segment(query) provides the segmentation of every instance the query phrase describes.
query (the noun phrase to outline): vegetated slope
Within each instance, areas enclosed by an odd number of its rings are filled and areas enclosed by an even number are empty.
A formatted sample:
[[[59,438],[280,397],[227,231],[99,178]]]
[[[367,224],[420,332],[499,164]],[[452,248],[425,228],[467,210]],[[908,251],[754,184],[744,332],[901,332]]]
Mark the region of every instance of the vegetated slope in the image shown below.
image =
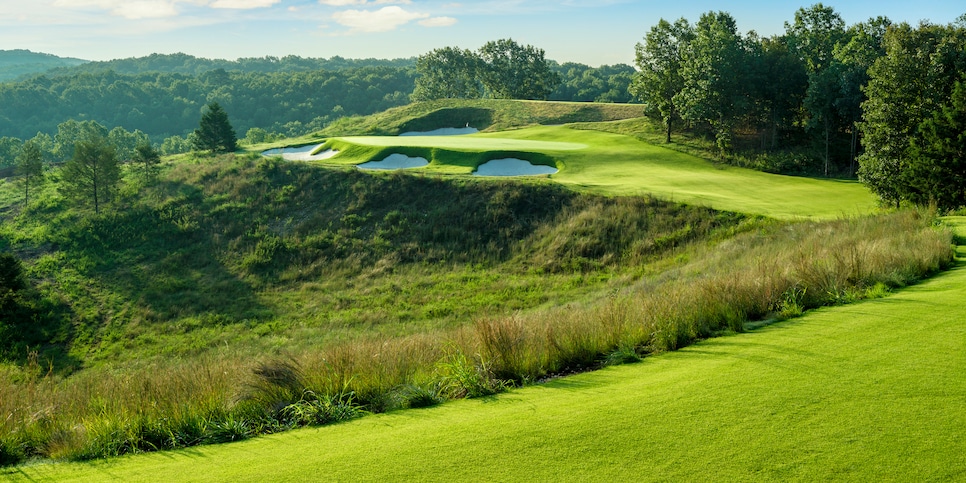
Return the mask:
[[[643,116],[644,106],[637,104],[585,103],[566,102],[477,99],[473,100],[446,100],[419,102],[387,110],[370,116],[342,118],[317,134],[322,136],[375,135],[395,135],[410,131],[427,131],[440,128],[456,128],[468,126],[487,131],[497,131],[537,124],[549,125],[580,121],[595,122],[633,118]]]
[[[89,61],[73,58],[64,58],[49,54],[32,52],[28,50],[0,50],[0,82],[10,81],[27,75],[41,73],[60,67],[67,67],[81,65]]]
[[[4,475],[15,480],[97,481],[106,478],[134,481],[160,478],[194,481],[304,480],[322,475],[334,481],[450,481],[463,479],[533,481],[617,480],[656,481],[681,480],[749,481],[830,480],[960,480],[966,473],[963,396],[966,392],[966,332],[959,299],[966,288],[966,247],[959,246],[960,266],[925,282],[882,299],[823,310],[747,333],[702,341],[690,347],[627,365],[565,378],[486,399],[461,401],[435,408],[378,415],[345,424],[305,430],[239,443],[85,464],[36,465],[9,470]],[[959,241],[966,239],[966,218],[949,220],[960,227]]]
[[[747,319],[860,298],[919,278],[941,266],[949,245],[914,216],[787,227],[755,220],[739,226],[742,216],[647,199],[589,196],[544,180],[500,182],[409,174],[376,175],[261,159],[256,156],[180,159],[158,187],[139,191],[137,182],[126,186],[115,213],[91,218],[63,205],[50,188],[36,199],[32,212],[3,225],[1,244],[15,247],[51,296],[68,304],[70,321],[57,343],[68,349],[66,362],[96,365],[62,381],[28,375],[38,367],[10,371],[25,382],[0,388],[8,414],[0,440],[5,462],[36,456],[90,458],[235,439],[325,421],[333,407],[379,411],[488,392],[541,377],[676,348],[724,330],[736,330]],[[759,237],[787,236],[771,245],[795,248],[768,264],[751,251],[726,263],[685,267],[689,257],[751,227]],[[559,126],[513,131],[510,135],[568,142],[574,131]],[[301,375],[287,362],[252,363],[254,353],[296,353]],[[616,297],[640,279],[643,286],[630,297]],[[733,243],[758,247],[762,240],[753,236]],[[261,386],[261,396],[238,392]],[[103,405],[102,394],[122,395]],[[681,278],[671,289],[661,283]],[[556,309],[530,312],[537,305]]]
[[[158,184],[126,198],[105,215],[97,217],[70,208],[49,185],[30,212],[5,219],[0,236],[5,244],[27,259],[30,272],[50,298],[65,305],[45,340],[21,341],[32,346],[51,342],[68,354],[65,365],[171,354],[194,354],[226,342],[249,339],[252,332],[289,339],[296,328],[312,328],[313,342],[289,340],[296,347],[369,330],[399,333],[420,327],[459,324],[483,314],[495,315],[578,298],[606,287],[609,279],[633,272],[642,262],[743,220],[741,216],[642,198],[619,199],[579,194],[550,182],[502,182],[403,175],[375,175],[250,156],[207,158],[175,164]],[[552,248],[558,238],[571,243]]]

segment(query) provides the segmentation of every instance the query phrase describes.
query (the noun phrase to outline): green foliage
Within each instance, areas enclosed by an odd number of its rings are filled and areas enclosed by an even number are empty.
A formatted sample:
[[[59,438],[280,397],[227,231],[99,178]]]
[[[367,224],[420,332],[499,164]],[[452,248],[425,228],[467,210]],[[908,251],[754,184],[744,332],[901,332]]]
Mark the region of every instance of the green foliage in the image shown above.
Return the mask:
[[[59,57],[51,54],[37,53],[21,49],[0,50],[0,82],[8,82],[24,76],[40,73],[55,68],[81,65],[89,61],[73,58]]]
[[[16,166],[16,161],[23,144],[23,141],[17,138],[6,136],[0,137],[0,167]]]
[[[544,58],[544,51],[529,45],[523,46],[508,38],[488,42],[476,52],[449,47],[434,50],[419,57],[415,68],[419,75],[412,98],[415,102],[442,99],[473,99],[485,96],[500,99],[547,99],[560,83],[559,73],[551,69],[550,63]]]
[[[468,357],[458,348],[454,348],[447,357],[436,364],[436,369],[441,382],[442,393],[452,398],[473,398],[493,395],[504,391],[508,388],[506,381],[498,380],[488,366],[487,362],[479,357]]]
[[[116,150],[103,135],[95,132],[83,133],[73,146],[73,157],[65,164],[61,174],[62,180],[60,189],[64,196],[79,202],[92,205],[96,214],[100,212],[100,207],[110,201],[121,178],[121,172]]]
[[[224,77],[204,75],[218,64],[202,59],[179,59],[175,56],[151,56],[139,59],[124,59],[113,67],[99,62],[88,71],[68,71],[0,85],[0,105],[4,105],[4,115],[0,120],[0,135],[26,139],[40,132],[55,134],[58,124],[70,119],[91,119],[111,129],[122,126],[131,131],[141,130],[156,143],[173,136],[184,137],[198,127],[198,114],[210,101],[216,101],[231,114],[234,127],[241,133],[255,127],[294,136],[321,129],[329,122],[344,115],[364,115],[406,104],[413,89],[415,73],[409,60],[396,65],[362,65],[366,62],[346,60],[327,64],[334,67],[321,70],[296,58],[278,62],[264,61],[261,68],[247,69],[239,65],[225,65]],[[166,70],[161,64],[167,61],[179,64]],[[72,153],[66,153],[61,159],[68,159]]]
[[[949,101],[920,124],[919,131],[922,138],[921,145],[914,143],[911,147],[912,156],[909,161],[908,172],[904,174],[910,189],[907,197],[913,202],[921,205],[934,204],[940,209],[944,211],[966,206],[966,83],[957,81]]]
[[[636,45],[636,63],[640,71],[636,76],[631,91],[651,109],[659,112],[665,128],[667,144],[671,142],[672,123],[680,116],[675,99],[685,87],[682,71],[685,51],[694,37],[694,32],[687,20],[682,17],[673,24],[663,19],[649,31],[645,38],[645,43]]]
[[[481,58],[474,52],[453,47],[444,47],[420,56],[417,60],[416,70],[419,75],[416,79],[414,91],[411,97],[413,101],[424,101],[438,99],[471,99],[481,97],[483,87],[479,80],[479,74],[481,67]]]
[[[198,129],[194,131],[195,137],[193,141],[195,149],[217,153],[227,153],[237,150],[237,138],[226,113],[217,102],[213,102],[208,105],[200,120]]]
[[[636,73],[633,67],[625,64],[607,65],[602,65],[596,68],[581,64],[570,62],[560,64],[552,63],[552,67],[560,76],[561,82],[547,99],[556,101],[619,103],[631,103],[635,100],[629,89]]]
[[[135,147],[132,161],[140,166],[142,176],[148,178],[152,178],[156,175],[158,165],[161,161],[161,154],[153,147],[149,141],[143,141]]]
[[[24,207],[29,206],[29,197],[30,189],[43,181],[43,174],[44,170],[43,161],[43,154],[39,145],[33,141],[26,141],[17,157],[17,167],[16,171],[22,180],[24,192]]]
[[[528,45],[521,45],[509,38],[488,42],[479,49],[479,55],[481,62],[480,79],[490,97],[501,99],[532,99],[537,100],[546,99],[560,82],[559,75],[551,69],[544,57],[544,50]]]
[[[742,40],[737,31],[735,18],[724,12],[702,14],[694,30],[694,38],[683,48],[681,75],[683,79],[683,88],[675,94],[675,103],[681,106],[683,118],[695,122],[705,122],[711,125],[720,154],[731,151],[733,131],[738,118],[746,107],[748,100],[744,94],[747,59]]]
[[[918,203],[929,198],[927,192],[917,196],[911,184],[909,168],[913,160],[913,145],[923,145],[921,125],[942,109],[951,97],[954,85],[966,64],[966,55],[961,47],[966,36],[966,29],[960,26],[942,26],[923,24],[915,28],[903,23],[889,29],[884,36],[885,55],[877,60],[869,71],[870,79],[866,92],[869,98],[863,105],[865,120],[861,126],[865,141],[866,151],[860,157],[859,177],[883,202],[899,206],[902,201],[915,198]]]

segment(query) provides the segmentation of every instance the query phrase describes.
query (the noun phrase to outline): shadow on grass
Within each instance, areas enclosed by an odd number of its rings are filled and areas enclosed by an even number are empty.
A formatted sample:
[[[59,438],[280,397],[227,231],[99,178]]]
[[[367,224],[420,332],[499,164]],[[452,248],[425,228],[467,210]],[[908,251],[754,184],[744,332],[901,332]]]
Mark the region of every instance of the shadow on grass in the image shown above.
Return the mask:
[[[147,321],[163,321],[188,317],[199,317],[202,323],[225,323],[268,316],[268,311],[258,300],[251,286],[226,268],[216,255],[227,249],[215,242],[217,235],[197,207],[203,203],[203,195],[199,187],[169,182],[164,191],[179,194],[156,208],[140,205],[86,221],[77,225],[67,236],[70,241],[67,252],[81,273],[108,288],[111,294],[147,310]]]

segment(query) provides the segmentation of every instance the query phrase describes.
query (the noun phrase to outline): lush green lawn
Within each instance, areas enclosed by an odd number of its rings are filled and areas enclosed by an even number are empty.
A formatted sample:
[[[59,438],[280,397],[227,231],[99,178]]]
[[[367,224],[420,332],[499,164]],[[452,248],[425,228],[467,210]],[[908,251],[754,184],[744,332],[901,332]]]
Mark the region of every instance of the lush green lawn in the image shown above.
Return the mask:
[[[966,267],[960,257],[960,267],[886,298],[812,312],[806,316],[739,335],[712,339],[635,364],[570,377],[486,399],[460,401],[433,408],[378,415],[341,425],[292,432],[233,444],[79,464],[47,464],[3,470],[3,476],[12,480],[102,481],[522,481],[744,481],[751,480],[956,481],[966,479],[966,318],[962,310],[962,295],[966,289]],[[966,217],[948,220],[966,236]]]
[[[340,141],[384,148],[392,146],[430,148],[475,152],[516,150],[541,153],[554,159],[562,171],[550,177],[559,182],[610,195],[638,195],[648,193],[662,198],[724,210],[765,215],[780,218],[829,218],[870,213],[875,209],[875,200],[866,188],[857,182],[785,176],[714,164],[693,156],[642,142],[629,136],[595,131],[577,130],[562,126],[541,126],[516,130],[452,137],[379,137],[341,138]],[[457,169],[447,169],[448,160],[441,155],[427,171],[467,173],[474,167],[462,165]],[[341,158],[338,162],[354,164],[371,160],[365,156],[356,158],[350,156]]]

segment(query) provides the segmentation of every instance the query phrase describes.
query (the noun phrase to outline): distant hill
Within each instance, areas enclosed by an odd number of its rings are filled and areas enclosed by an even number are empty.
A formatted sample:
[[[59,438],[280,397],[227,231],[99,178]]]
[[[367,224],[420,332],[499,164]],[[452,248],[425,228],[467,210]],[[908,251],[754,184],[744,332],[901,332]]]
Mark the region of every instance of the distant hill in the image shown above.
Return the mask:
[[[88,61],[80,59],[60,57],[50,54],[32,52],[28,50],[20,49],[16,50],[0,50],[0,82],[10,81],[26,75],[43,73],[51,69],[62,67],[71,67],[88,63]]]
[[[91,62],[78,66],[65,66],[49,73],[53,76],[112,71],[121,74],[166,73],[190,75],[198,75],[218,69],[229,71],[262,73],[285,72],[308,72],[322,70],[332,71],[366,67],[383,67],[406,68],[415,66],[415,58],[401,59],[348,59],[337,56],[328,59],[322,58],[305,58],[293,55],[281,57],[270,56],[232,60],[204,58],[182,53],[166,54],[153,53],[147,56]]]

